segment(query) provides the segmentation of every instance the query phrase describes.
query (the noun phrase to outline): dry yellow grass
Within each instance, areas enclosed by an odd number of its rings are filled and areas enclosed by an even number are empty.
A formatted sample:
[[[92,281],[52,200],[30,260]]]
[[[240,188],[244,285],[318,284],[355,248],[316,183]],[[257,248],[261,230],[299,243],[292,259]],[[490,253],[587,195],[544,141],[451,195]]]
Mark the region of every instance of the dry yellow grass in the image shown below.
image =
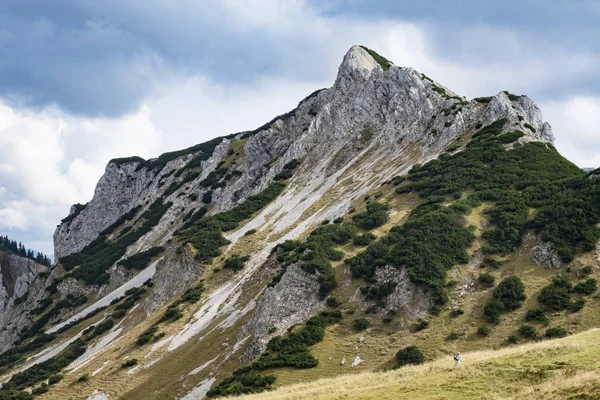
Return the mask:
[[[463,367],[454,370],[451,355],[422,365],[405,367],[395,371],[383,372],[368,372],[319,380],[282,387],[272,392],[240,397],[244,400],[298,400],[302,399],[321,400],[348,399],[381,400],[410,398],[415,399],[562,399],[570,398],[587,399],[600,398],[599,368],[600,364],[600,329],[592,330],[563,339],[533,343],[496,350],[479,351],[463,354]]]

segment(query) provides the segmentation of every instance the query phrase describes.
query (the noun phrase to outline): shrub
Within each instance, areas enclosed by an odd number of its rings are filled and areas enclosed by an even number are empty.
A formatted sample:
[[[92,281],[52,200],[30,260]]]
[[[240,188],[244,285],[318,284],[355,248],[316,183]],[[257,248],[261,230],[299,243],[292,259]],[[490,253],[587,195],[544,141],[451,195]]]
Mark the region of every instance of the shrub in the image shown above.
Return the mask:
[[[428,320],[421,319],[420,318],[414,328],[415,333],[416,332],[421,331],[429,327],[429,323],[430,324]]]
[[[77,382],[81,383],[83,382],[87,382],[89,379],[89,373],[88,375],[87,373],[82,375],[77,378]]]
[[[493,299],[502,303],[502,308],[511,311],[519,308],[526,298],[525,293],[525,287],[520,278],[515,275],[513,275],[502,280],[502,282],[493,290]]]
[[[460,335],[457,331],[453,330],[446,338],[446,340],[451,341],[455,341],[460,339]]]
[[[369,232],[364,233],[366,234],[356,236],[353,240],[353,244],[356,246],[367,246],[377,238],[376,236]]]
[[[499,268],[503,263],[500,261],[494,258],[490,257],[485,257],[481,265],[481,267],[487,267],[495,269]]]
[[[344,220],[344,218],[343,217],[339,217],[333,220],[334,225],[335,224],[341,224]]]
[[[371,322],[369,319],[362,317],[361,318],[355,319],[353,324],[355,328],[356,329],[360,331],[364,330],[370,327],[371,326]]]
[[[536,328],[530,325],[522,325],[519,329],[518,331],[521,336],[525,338],[535,338],[536,336]]]
[[[548,323],[548,318],[544,310],[540,308],[535,308],[537,309],[528,310],[525,316],[525,320],[528,321],[537,321],[539,322]]]
[[[495,300],[491,300],[484,305],[483,313],[485,318],[488,322],[496,324],[500,322],[500,317],[503,310],[503,304],[500,302]]]
[[[545,335],[545,336],[551,339],[558,338],[562,338],[567,336],[568,334],[566,330],[562,328],[558,327],[553,327],[546,330]]]
[[[586,295],[590,295],[594,293],[596,291],[597,287],[597,283],[596,279],[592,278],[589,278],[584,282],[577,284],[573,289],[575,292]]]
[[[184,302],[195,303],[200,300],[201,297],[205,290],[205,286],[202,282],[197,285],[191,288],[188,288],[184,293],[181,298],[181,301]]]
[[[234,255],[225,260],[224,267],[225,268],[231,269],[236,272],[242,270],[246,262],[250,259],[250,256],[244,255],[246,256],[240,256]]]
[[[483,273],[479,275],[478,280],[479,283],[486,287],[493,287],[495,281],[495,277],[492,275],[488,273]]]
[[[108,318],[94,327],[93,336],[98,336],[111,329],[114,325],[114,319],[110,318]]]
[[[252,235],[258,231],[255,229],[251,229],[247,231],[246,231],[244,235],[244,236],[248,236]]]
[[[177,305],[170,305],[167,309],[165,313],[161,318],[160,320],[161,322],[168,321],[175,321],[181,318],[182,318],[183,315],[181,311]]]
[[[123,368],[128,368],[137,365],[138,361],[137,359],[133,358],[134,359],[129,359],[124,362],[121,366]]]
[[[559,311],[568,308],[571,303],[571,284],[564,278],[554,278],[551,284],[543,288],[538,296],[538,300],[545,309],[553,311]]]
[[[518,343],[519,340],[517,336],[515,335],[511,335],[507,338],[507,342],[510,344],[514,344]]]
[[[341,304],[341,302],[334,297],[328,297],[326,300],[326,304],[328,307],[335,308],[339,307]]]
[[[165,248],[157,246],[149,249],[149,250],[138,253],[126,259],[119,261],[118,265],[122,266],[128,269],[143,269],[147,267],[152,258],[153,258],[162,252]]]
[[[212,202],[212,198],[213,192],[214,191],[210,190],[206,192],[205,192],[202,197],[202,202],[205,204],[209,204]]]
[[[34,395],[38,395],[43,394],[48,392],[49,390],[48,386],[44,384],[42,384],[42,385],[33,389],[32,389],[31,393]]]
[[[120,319],[124,317],[127,313],[127,310],[123,309],[119,309],[112,313],[111,317],[114,319]]]
[[[388,221],[388,211],[389,207],[380,203],[376,202],[372,202],[366,206],[366,210],[362,213],[357,214],[353,216],[353,220],[362,228],[366,230],[370,230],[380,226],[384,224]]]
[[[478,327],[477,333],[478,335],[483,337],[487,337],[491,331],[490,327],[486,325],[482,325]]]
[[[418,347],[414,346],[408,346],[401,350],[396,353],[396,368],[406,365],[415,365],[424,364],[425,358],[423,354]]]
[[[59,374],[53,374],[55,375],[51,375],[48,379],[48,384],[51,385],[55,384],[59,382],[63,379],[63,375]]]
[[[577,299],[570,304],[568,308],[570,312],[575,313],[580,311],[584,308],[585,304],[585,300],[581,299]]]
[[[593,268],[590,266],[586,266],[582,268],[581,268],[580,272],[582,276],[586,277],[592,273],[593,272]]]
[[[464,310],[460,308],[456,308],[458,309],[455,309],[450,312],[450,316],[454,318],[464,314]]]

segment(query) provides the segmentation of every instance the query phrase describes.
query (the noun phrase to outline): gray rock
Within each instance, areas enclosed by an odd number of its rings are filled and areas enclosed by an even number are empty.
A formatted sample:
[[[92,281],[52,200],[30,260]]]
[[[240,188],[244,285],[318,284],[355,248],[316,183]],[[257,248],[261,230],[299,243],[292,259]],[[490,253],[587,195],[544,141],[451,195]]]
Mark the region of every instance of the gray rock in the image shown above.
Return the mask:
[[[289,327],[303,322],[325,307],[324,301],[320,300],[318,296],[319,285],[317,276],[306,272],[297,265],[293,264],[288,266],[280,281],[273,287],[268,288],[260,300],[252,317],[242,328],[238,336],[238,340],[250,335],[253,337],[242,358],[243,362],[249,362],[264,351],[269,340],[273,336],[283,334]]]
[[[20,331],[30,325],[32,317],[27,311],[32,310],[45,295],[45,289],[50,278],[40,278],[39,273],[48,271],[48,268],[29,259],[11,253],[0,251],[0,327],[0,353],[12,347],[13,342],[18,339]]]

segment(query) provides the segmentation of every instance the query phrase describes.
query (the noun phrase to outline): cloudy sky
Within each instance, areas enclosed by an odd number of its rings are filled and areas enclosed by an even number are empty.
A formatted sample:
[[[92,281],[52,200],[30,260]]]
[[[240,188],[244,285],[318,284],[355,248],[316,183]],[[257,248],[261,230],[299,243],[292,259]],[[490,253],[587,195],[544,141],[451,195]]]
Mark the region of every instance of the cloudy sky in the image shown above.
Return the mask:
[[[477,0],[381,0],[1,0],[0,15],[0,232],[23,242],[29,247],[52,254],[52,233],[59,220],[67,215],[70,204],[88,202],[109,158],[137,155],[147,158],[233,132],[252,129],[295,106],[299,100],[316,89],[331,86],[344,53],[354,44],[365,44],[401,66],[411,66],[468,98],[494,94],[505,89],[518,94],[527,94],[540,105],[554,129],[558,150],[581,167],[600,165],[600,0],[552,0],[511,0],[492,2]]]

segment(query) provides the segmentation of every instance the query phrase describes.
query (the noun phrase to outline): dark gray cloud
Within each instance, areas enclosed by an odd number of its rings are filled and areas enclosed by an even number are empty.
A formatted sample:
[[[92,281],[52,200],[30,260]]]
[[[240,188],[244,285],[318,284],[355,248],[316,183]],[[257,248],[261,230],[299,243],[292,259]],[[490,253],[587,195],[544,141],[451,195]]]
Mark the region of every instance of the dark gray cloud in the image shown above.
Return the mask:
[[[205,74],[218,81],[233,83],[252,82],[264,76],[293,76],[297,79],[320,80],[326,71],[321,62],[331,51],[330,45],[302,32],[274,31],[266,23],[248,24],[239,21],[230,2],[213,0],[200,2],[187,0],[167,2],[155,0],[5,0],[0,10],[0,51],[7,56],[0,59],[0,95],[14,105],[36,108],[54,104],[75,114],[93,116],[103,115],[116,116],[135,110],[143,99],[159,86],[161,80],[172,75]],[[516,63],[536,52],[538,57],[556,58],[578,56],[584,61],[600,55],[600,6],[596,1],[558,0],[550,2],[540,0],[491,2],[464,0],[459,2],[429,1],[311,0],[306,6],[323,18],[337,18],[409,21],[418,23],[428,34],[428,39],[439,58],[471,65]],[[572,76],[563,76],[529,95],[540,97],[600,92],[600,75],[595,68],[589,68]],[[261,8],[261,2],[254,2],[255,8]]]
[[[204,73],[229,82],[250,80],[258,75],[273,74],[280,66],[282,58],[272,56],[279,53],[273,37],[265,35],[260,29],[237,29],[229,13],[216,2],[170,2],[126,0],[110,0],[99,2],[91,0],[74,1],[44,0],[6,0],[0,10],[0,52],[5,55],[0,60],[0,95],[14,104],[29,107],[40,107],[55,104],[73,113],[87,115],[121,115],[137,108],[141,100],[151,92],[158,81],[172,74],[191,74]]]

